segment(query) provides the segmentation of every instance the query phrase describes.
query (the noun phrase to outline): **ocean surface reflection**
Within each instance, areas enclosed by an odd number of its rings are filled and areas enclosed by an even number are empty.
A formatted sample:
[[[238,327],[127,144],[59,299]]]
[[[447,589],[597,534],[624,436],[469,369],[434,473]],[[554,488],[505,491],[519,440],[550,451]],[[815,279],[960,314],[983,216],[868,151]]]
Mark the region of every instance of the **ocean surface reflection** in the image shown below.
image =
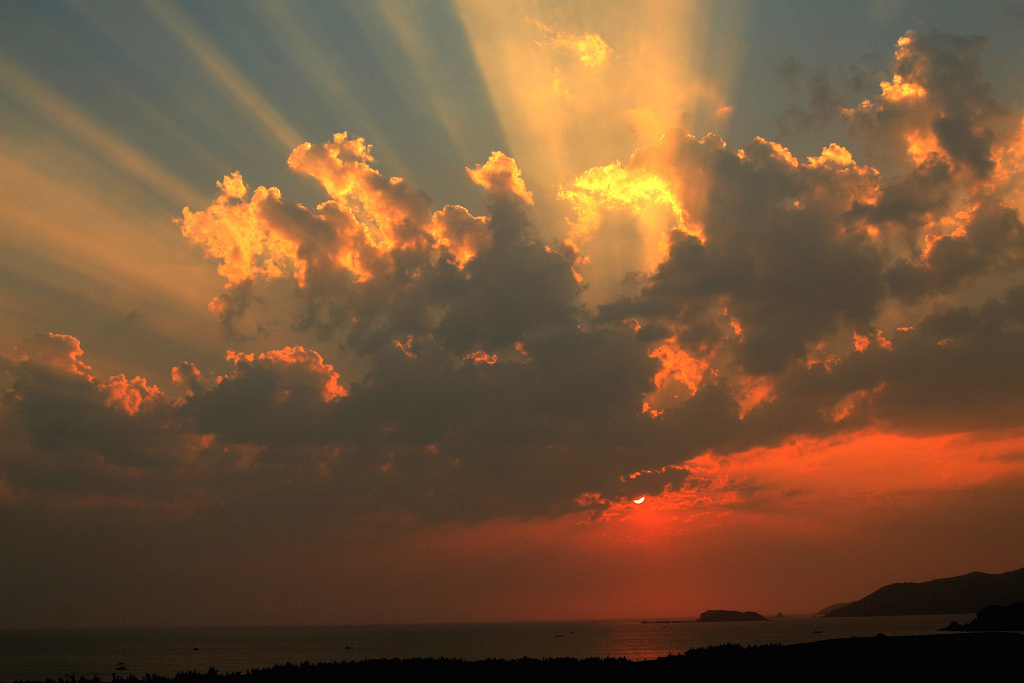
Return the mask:
[[[472,624],[323,626],[314,627],[182,628],[0,631],[0,681],[39,680],[72,674],[105,678],[116,672],[119,676],[152,674],[169,676],[181,671],[244,671],[290,662],[294,663],[389,658],[445,657],[472,660],[492,658],[622,657],[634,660],[650,659],[699,647],[729,643],[752,645],[775,643],[785,644],[835,638],[932,633],[952,620],[969,621],[974,614],[891,617],[835,618],[777,618],[762,622],[719,623],[615,621],[584,621]]]

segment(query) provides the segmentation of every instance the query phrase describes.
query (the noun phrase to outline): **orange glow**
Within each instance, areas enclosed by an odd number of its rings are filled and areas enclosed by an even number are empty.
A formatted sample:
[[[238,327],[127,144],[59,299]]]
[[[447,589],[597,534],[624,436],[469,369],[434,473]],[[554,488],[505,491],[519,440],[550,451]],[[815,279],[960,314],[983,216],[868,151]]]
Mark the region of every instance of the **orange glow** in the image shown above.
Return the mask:
[[[312,211],[300,205],[287,208],[277,188],[258,187],[246,201],[247,187],[238,171],[218,182],[220,194],[204,212],[183,208],[182,233],[194,243],[201,245],[208,256],[222,261],[217,270],[232,286],[256,279],[274,280],[291,271],[299,288],[305,287],[310,263],[299,257],[299,240],[305,239],[310,222],[329,237],[304,248],[320,251],[318,258],[350,272],[359,284],[393,267],[391,251],[397,248],[447,249],[460,268],[493,242],[487,218],[474,216],[461,206],[449,206],[431,214],[427,197],[400,178],[383,176],[369,164],[374,161],[369,144],[362,138],[349,139],[347,133],[339,133],[329,142],[315,146],[307,142],[295,148],[287,159],[289,167],[317,179],[331,198]],[[496,151],[486,163],[468,171],[471,177],[490,191],[509,192],[533,203],[514,160]],[[223,314],[228,303],[219,297],[208,304],[213,312]]]
[[[404,343],[398,339],[392,340],[392,344],[402,352],[407,358],[416,358],[418,357],[416,353],[412,351],[413,338],[410,336]]]
[[[306,142],[294,149],[288,159],[289,168],[315,178],[339,205],[348,209],[363,226],[369,243],[382,252],[391,251],[398,243],[395,226],[410,220],[418,224],[427,223],[428,204],[425,197],[413,189],[401,178],[386,178],[369,165],[375,160],[371,153],[372,146],[362,138],[349,139],[347,132],[334,134],[333,141],[316,146]]]
[[[18,3],[0,23],[0,112],[0,279],[0,510],[3,545],[0,628],[409,623],[688,618],[705,609],[814,610],[892,582],[1019,567],[1024,560],[1024,421],[1018,417],[1024,366],[1024,113],[1019,96],[1021,50],[1006,13],[950,7],[874,3],[806,12],[764,3],[457,1],[448,3],[148,3],[123,15],[86,3]]]
[[[926,162],[930,158],[937,155],[942,158],[948,158],[940,145],[938,140],[934,133],[929,130],[915,130],[908,133],[906,137],[907,153],[916,165],[920,165]]]
[[[759,448],[729,456],[701,455],[678,466],[679,482],[655,496],[648,495],[642,507],[633,498],[609,502],[593,495],[581,497],[578,502],[585,506],[604,504],[602,512],[589,523],[602,530],[604,541],[624,544],[682,534],[742,535],[741,530],[753,525],[767,533],[822,538],[834,532],[835,525],[855,518],[872,519],[891,514],[894,507],[905,509],[928,505],[944,492],[970,489],[1013,478],[1024,479],[1024,460],[1017,455],[1024,450],[1024,434],[1013,433],[984,436],[957,435],[917,438],[867,431],[829,440],[802,439],[774,448]]]
[[[989,179],[993,185],[990,190],[1000,189],[1008,194],[1008,203],[1020,210],[1024,210],[1024,117],[1015,121],[1016,130],[1007,143],[993,150],[992,158],[995,163],[995,167]]]
[[[799,162],[789,149],[783,145],[773,141],[769,141],[757,136],[754,141],[767,145],[771,151],[771,156],[780,161],[794,168],[799,167]]]
[[[830,351],[824,342],[820,342],[809,350],[805,364],[808,369],[820,364],[830,371],[841,361],[840,357]]]
[[[918,83],[906,80],[899,74],[894,74],[891,82],[881,82],[882,98],[890,102],[895,102],[909,98],[924,98],[928,94],[925,88]],[[896,60],[908,59],[912,57],[910,50],[914,38],[910,35],[904,35],[897,40],[897,48],[894,54]]]
[[[578,280],[589,282],[584,298],[593,305],[625,294],[618,288],[630,272],[652,272],[667,256],[672,232],[678,230],[703,240],[703,227],[687,213],[668,180],[658,174],[642,168],[625,167],[616,163],[591,168],[574,178],[570,184],[560,186],[558,197],[569,202],[575,219],[566,218],[570,230],[564,242],[578,254],[574,268]]]
[[[466,171],[473,182],[491,192],[510,193],[517,196],[527,204],[533,205],[533,194],[527,190],[519,168],[514,159],[499,151],[493,151],[487,162],[472,169],[467,168]]]
[[[488,354],[481,350],[479,350],[465,356],[463,360],[475,362],[480,362],[493,365],[497,362],[497,354]]]
[[[891,82],[881,82],[882,98],[890,102],[897,102],[909,98],[924,98],[928,94],[925,88],[921,85],[904,80],[899,74],[895,74]],[[905,43],[902,41],[909,40],[906,36],[900,39],[902,47]]]
[[[713,473],[713,489],[722,490],[730,488],[729,481],[753,479],[780,492],[788,486],[803,490],[805,496],[826,498],[835,495],[845,497],[866,496],[866,504],[884,504],[885,499],[894,492],[931,489],[946,490],[969,487],[1012,472],[1024,473],[1024,461],[1012,456],[1024,449],[1024,435],[1012,433],[987,436],[951,435],[917,438],[868,431],[826,441],[804,439],[773,449],[755,449],[743,454],[721,458],[706,455],[686,463],[687,468],[695,467],[705,475]],[[799,502],[780,499],[778,503],[788,507]]]
[[[808,162],[811,167],[830,166],[857,166],[852,156],[851,152],[844,147],[835,143],[832,143],[823,149],[821,155],[817,157],[808,157]]]
[[[702,229],[687,218],[684,210],[665,179],[648,171],[623,168],[619,162],[604,166],[591,168],[575,178],[569,188],[561,187],[557,197],[569,201],[577,217],[576,223],[572,223],[569,238],[575,245],[580,245],[601,227],[603,212],[625,212],[641,219],[647,228],[653,229],[659,234],[673,228],[682,230],[703,240]],[[658,219],[657,212],[659,208],[669,209],[675,220],[675,225],[665,225]]]
[[[222,192],[206,210],[194,212],[185,206],[181,223],[182,234],[191,241],[202,246],[208,256],[222,260],[217,270],[231,285],[255,278],[273,279],[281,276],[286,268],[297,260],[297,245],[272,229],[260,214],[260,206],[270,198],[280,200],[280,191],[276,188],[257,187],[250,201],[244,201],[247,190],[240,173],[235,172],[216,183]]]
[[[237,366],[245,364],[250,365],[260,362],[273,366],[281,376],[295,383],[319,387],[322,399],[326,402],[346,396],[347,392],[339,383],[339,375],[330,364],[326,363],[317,351],[306,350],[302,345],[269,351],[258,355],[229,350],[225,357]],[[283,389],[279,399],[287,399],[288,389]],[[226,376],[219,376],[217,382],[225,381]]]
[[[652,408],[649,402],[645,400],[642,404],[642,408],[641,412],[648,415],[652,418],[656,418],[663,414],[665,410],[657,410]]]
[[[75,337],[70,335],[53,333],[46,333],[37,335],[19,344],[15,349],[14,359],[20,362],[33,362],[42,364],[56,370],[70,373],[92,379],[92,368],[79,359],[84,353],[79,340]]]
[[[734,396],[740,407],[739,417],[743,419],[752,409],[764,402],[771,402],[776,398],[774,382],[768,378],[744,377],[738,382],[733,382]]]
[[[176,383],[184,383],[190,380],[197,380],[201,377],[201,373],[195,366],[190,363],[185,363],[180,366],[175,366],[172,370],[172,380]]]
[[[672,403],[679,398],[675,392],[680,384],[687,388],[689,396],[696,392],[700,382],[709,368],[708,364],[689,355],[672,339],[662,344],[650,352],[650,357],[660,359],[662,366],[653,379],[657,390],[649,395],[645,404],[649,403],[661,407]]]
[[[372,272],[363,266],[362,259],[359,251],[355,249],[343,249],[338,252],[335,258],[335,263],[339,266],[352,273],[357,283],[364,283],[372,277]]]
[[[741,322],[738,318],[729,315],[727,309],[723,310],[723,314],[726,318],[731,330],[737,338],[743,338],[743,330]]]
[[[142,407],[165,397],[163,393],[156,385],[148,385],[146,378],[136,377],[129,382],[123,373],[110,378],[108,383],[100,385],[100,390],[106,394],[106,405],[115,407],[130,415],[136,415]]]
[[[875,329],[872,335],[868,336],[859,334],[855,332],[853,335],[854,343],[854,347],[857,352],[863,352],[869,348],[872,344],[880,348],[891,350],[892,346],[891,342],[885,338],[881,330]]]
[[[829,416],[833,422],[838,423],[847,418],[856,408],[869,401],[873,392],[866,390],[859,390],[846,395],[838,401],[829,412]],[[884,385],[878,388],[881,389]]]
[[[481,251],[491,246],[493,238],[486,218],[474,216],[462,206],[445,206],[443,210],[434,213],[427,229],[439,246],[447,247],[454,257],[460,269]]]
[[[593,33],[587,33],[580,35],[565,33],[548,26],[537,20],[529,20],[549,37],[537,44],[567,51],[575,57],[583,66],[595,68],[606,63],[612,50],[600,35]]]

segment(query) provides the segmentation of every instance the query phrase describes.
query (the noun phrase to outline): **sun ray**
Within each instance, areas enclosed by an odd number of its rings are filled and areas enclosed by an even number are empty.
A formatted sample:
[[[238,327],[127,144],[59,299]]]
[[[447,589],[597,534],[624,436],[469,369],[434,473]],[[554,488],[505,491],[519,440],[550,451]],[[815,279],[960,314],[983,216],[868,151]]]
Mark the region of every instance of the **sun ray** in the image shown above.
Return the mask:
[[[267,133],[268,141],[273,141],[281,149],[288,150],[302,142],[302,136],[285,118],[229,61],[185,14],[173,5],[159,2],[147,2],[147,6],[176,38],[191,51],[211,76],[228,90],[236,100],[240,110],[257,119]]]

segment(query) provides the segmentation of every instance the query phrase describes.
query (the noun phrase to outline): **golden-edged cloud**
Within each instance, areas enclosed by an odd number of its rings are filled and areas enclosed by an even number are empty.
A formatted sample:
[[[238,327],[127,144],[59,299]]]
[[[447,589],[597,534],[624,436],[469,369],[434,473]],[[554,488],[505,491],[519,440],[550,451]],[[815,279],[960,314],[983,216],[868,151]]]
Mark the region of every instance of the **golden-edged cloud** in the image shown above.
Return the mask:
[[[286,165],[320,184],[323,200],[308,207],[273,187],[249,188],[239,173],[226,175],[206,209],[183,209],[181,232],[214,260],[226,286],[210,306],[234,333],[243,318],[313,334],[319,342],[230,351],[228,372],[180,362],[163,390],[141,377],[93,378],[77,339],[56,334],[37,338],[3,360],[5,433],[18,444],[16,461],[71,448],[92,477],[119,491],[131,471],[161,472],[195,494],[197,468],[215,468],[222,489],[202,489],[207,504],[231,505],[251,490],[280,493],[310,487],[322,504],[356,515],[385,509],[436,521],[600,510],[647,495],[644,509],[696,504],[696,481],[713,475],[685,466],[690,460],[875,429],[898,435],[1013,430],[1024,400],[1015,381],[1024,365],[1022,290],[1017,284],[1024,248],[1012,147],[1019,142],[1019,121],[996,102],[960,100],[989,92],[974,66],[977,43],[937,34],[900,41],[889,85],[849,113],[851,136],[888,136],[909,151],[891,171],[870,166],[836,141],[804,160],[780,143],[759,137],[736,149],[719,137],[674,130],[620,162],[609,159],[560,177],[563,231],[545,234],[534,223],[551,219],[530,174],[512,156],[498,151],[465,170],[481,190],[483,212],[435,204],[409,181],[379,172],[369,141],[343,133],[292,149]],[[291,316],[264,322],[253,310],[272,287],[290,290]],[[5,486],[19,496],[34,485],[14,469]],[[915,147],[925,133],[934,137],[930,151]],[[345,363],[325,360],[332,349]]]

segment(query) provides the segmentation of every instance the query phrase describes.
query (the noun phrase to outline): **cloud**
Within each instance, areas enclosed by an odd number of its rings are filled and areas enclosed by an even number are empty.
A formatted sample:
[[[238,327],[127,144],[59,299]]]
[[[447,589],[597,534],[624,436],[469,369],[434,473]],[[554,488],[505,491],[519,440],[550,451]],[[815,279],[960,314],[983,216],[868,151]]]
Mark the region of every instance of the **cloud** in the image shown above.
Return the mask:
[[[67,372],[90,379],[92,369],[79,358],[84,354],[79,340],[70,335],[51,333],[40,333],[24,341],[15,348],[13,357],[7,359],[17,367],[23,364],[37,364],[49,367],[54,370]]]
[[[227,370],[180,362],[162,390],[144,377],[95,379],[77,338],[53,334],[35,336],[1,359],[5,382],[2,427],[5,500],[25,500],[64,488],[113,500],[157,501],[206,516],[259,514],[272,501],[283,525],[312,510],[348,519],[462,521],[609,510],[641,495],[692,498],[701,490],[700,471],[686,462],[873,429],[916,435],[1015,428],[1019,420],[1024,298],[1018,283],[1024,237],[1020,216],[1019,128],[981,76],[979,40],[909,33],[897,46],[892,75],[871,98],[846,110],[853,141],[899,142],[899,164],[871,166],[840,142],[827,142],[819,155],[799,160],[785,145],[759,137],[736,149],[718,137],[675,130],[621,162],[605,160],[560,184],[567,216],[544,215],[515,159],[499,151],[466,172],[481,189],[482,210],[440,206],[407,181],[380,173],[368,142],[341,132],[322,144],[303,143],[288,155],[288,168],[318,181],[324,199],[313,207],[296,203],[272,186],[250,190],[238,172],[224,176],[208,208],[182,210],[181,232],[215,262],[226,285],[209,306],[233,336]],[[269,327],[314,333],[316,341],[268,349],[255,346]],[[257,305],[271,287],[291,291],[292,318],[266,320],[273,310]]]
[[[911,31],[899,40],[892,64],[893,79],[881,83],[882,95],[846,110],[852,132],[881,146],[892,144],[905,149],[917,164],[930,155],[937,155],[957,169],[965,169],[981,179],[987,177],[993,169],[992,148],[999,134],[1006,131],[1008,110],[997,100],[993,86],[983,78],[980,51],[988,40],[982,36],[962,37],[935,32],[924,34]]]
[[[62,507],[111,505],[150,508],[170,504],[188,496],[176,474],[186,459],[192,439],[161,390],[139,377],[129,380],[122,373],[102,382],[93,377],[90,369],[81,359],[83,354],[79,340],[71,336],[51,333],[37,336],[18,346],[14,355],[3,362],[4,393],[0,405],[0,440],[4,441],[0,462],[6,484],[24,501],[38,504],[40,497]]]
[[[959,285],[993,270],[1014,270],[1019,268],[1024,254],[1024,229],[1018,211],[989,198],[972,211],[959,214],[950,222],[954,227],[949,234],[929,236],[925,249],[915,263],[903,258],[891,267],[886,275],[887,284],[894,295],[905,301],[912,302],[930,294],[951,292]]]
[[[531,19],[531,21],[546,38],[537,42],[541,45],[565,52],[571,55],[584,67],[595,68],[602,66],[609,60],[612,50],[602,37],[596,33],[570,34],[549,26],[537,20]]]
[[[514,194],[527,204],[533,204],[532,193],[527,190],[515,160],[498,151],[492,153],[490,157],[486,163],[467,170],[472,181],[494,194],[509,193]]]
[[[294,245],[266,225],[259,212],[262,204],[272,197],[279,198],[281,193],[275,188],[260,187],[255,190],[251,199],[246,201],[247,188],[239,172],[235,172],[216,184],[222,192],[208,209],[196,212],[184,207],[181,227],[183,235],[191,241],[202,246],[208,256],[221,260],[217,271],[233,286],[258,277],[273,279],[281,276],[284,268],[295,260]]]
[[[855,97],[863,98],[879,86],[867,76],[867,71],[875,72],[876,62],[880,62],[877,54],[869,54],[849,66],[839,65],[808,69],[790,56],[783,60],[778,67],[778,81],[786,85],[795,94],[799,94],[804,101],[792,104],[778,119],[780,134],[784,139],[795,131],[823,131],[828,125],[842,117],[846,102]]]
[[[870,196],[878,189],[874,169],[858,167],[842,149],[828,148],[819,158],[800,164],[781,146],[759,138],[739,152],[731,152],[714,139],[699,140],[686,134],[667,137],[660,146],[641,151],[630,163],[668,180],[694,224],[701,226],[700,238],[678,227],[671,232],[667,258],[651,273],[640,295],[601,307],[603,317],[610,320],[630,317],[673,325],[679,343],[690,353],[705,357],[720,350],[730,350],[746,371],[756,374],[776,373],[842,325],[867,325],[886,295],[881,278],[883,262],[881,245],[859,226],[848,225],[843,217],[857,201]],[[692,176],[704,180],[700,184],[688,182]],[[729,321],[738,320],[740,332]]]
[[[228,441],[267,444],[282,442],[319,443],[336,433],[325,424],[329,420],[331,403],[347,395],[333,367],[325,363],[319,354],[299,346],[255,354],[229,351],[226,358],[234,364],[233,372],[217,377],[212,386],[203,390],[198,381],[199,373],[192,365],[178,366],[177,375],[191,378],[191,395],[185,398],[183,411],[194,418],[199,433],[215,434]]]

